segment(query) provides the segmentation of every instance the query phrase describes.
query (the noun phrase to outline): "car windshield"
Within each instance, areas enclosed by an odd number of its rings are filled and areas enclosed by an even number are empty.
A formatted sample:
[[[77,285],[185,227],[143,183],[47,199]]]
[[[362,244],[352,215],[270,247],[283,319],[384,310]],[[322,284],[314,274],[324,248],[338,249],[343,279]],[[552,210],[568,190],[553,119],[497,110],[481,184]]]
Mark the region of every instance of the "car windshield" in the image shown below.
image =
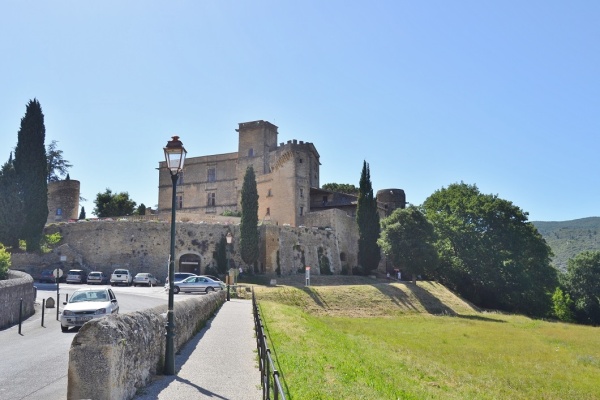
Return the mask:
[[[108,301],[108,296],[105,290],[98,290],[100,291],[95,291],[75,292],[70,299],[68,303],[73,303],[93,301]]]

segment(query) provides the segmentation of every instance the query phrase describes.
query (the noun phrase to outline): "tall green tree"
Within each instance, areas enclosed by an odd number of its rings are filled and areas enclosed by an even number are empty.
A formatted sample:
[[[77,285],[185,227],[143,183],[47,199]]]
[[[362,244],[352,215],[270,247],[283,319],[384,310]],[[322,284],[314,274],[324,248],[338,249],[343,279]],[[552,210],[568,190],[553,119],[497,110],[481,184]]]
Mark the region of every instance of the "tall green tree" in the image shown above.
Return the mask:
[[[226,236],[222,236],[217,244],[216,249],[214,256],[217,266],[217,272],[220,274],[227,274],[228,270],[227,261],[228,263],[227,245]]]
[[[68,169],[72,167],[68,160],[63,159],[63,151],[57,148],[57,141],[53,140],[47,147],[46,151],[47,167],[47,181],[50,182],[55,181],[59,181],[61,177],[67,175],[67,180],[70,179],[68,175]]]
[[[433,223],[437,235],[436,246],[440,259],[434,277],[478,306],[528,314],[536,316],[545,316],[551,313],[552,302],[551,297],[558,284],[557,272],[550,264],[551,250],[534,225],[527,221],[527,214],[510,202],[495,195],[483,195],[476,186],[459,183],[437,191],[425,200],[423,207],[426,217]]]
[[[104,193],[98,193],[94,202],[95,203],[94,214],[100,218],[125,216],[133,214],[136,206],[136,202],[130,199],[128,192],[122,192],[114,194],[108,187]]]
[[[242,212],[240,224],[240,252],[242,260],[248,265],[254,266],[259,256],[259,244],[258,221],[258,202],[259,196],[257,190],[256,177],[252,166],[248,166],[244,178],[241,194],[241,210]]]
[[[86,214],[84,206],[82,206],[81,209],[78,219],[82,220],[86,219]]]
[[[374,197],[370,176],[370,171],[369,166],[364,160],[359,185],[359,190],[357,204],[356,219],[358,226],[359,233],[358,246],[358,262],[364,273],[367,274],[371,271],[377,268],[381,259],[381,252],[377,242],[380,235],[380,221],[377,209],[377,203]]]
[[[571,297],[575,311],[575,316],[577,321],[583,323],[596,325],[600,325],[600,251],[585,251],[568,260],[566,273],[563,277],[563,283],[566,291]]]
[[[142,202],[137,208],[135,211],[135,214],[138,215],[145,215],[146,213],[146,207]]]
[[[19,246],[19,236],[23,222],[23,203],[19,184],[14,167],[11,153],[8,161],[4,164],[0,170],[0,243],[17,250]]]
[[[414,280],[417,275],[426,275],[435,270],[438,260],[437,252],[434,245],[435,235],[433,226],[415,206],[411,206],[405,209],[397,209],[388,217],[381,220],[382,230],[381,236],[378,242],[387,258],[392,261],[393,265],[407,274],[412,274]]]
[[[21,120],[15,155],[14,165],[18,181],[21,186],[23,199],[24,221],[21,237],[26,243],[27,252],[39,251],[43,231],[48,215],[47,165],[46,150],[44,145],[45,135],[44,117],[41,106],[36,98],[27,104],[25,116]]]

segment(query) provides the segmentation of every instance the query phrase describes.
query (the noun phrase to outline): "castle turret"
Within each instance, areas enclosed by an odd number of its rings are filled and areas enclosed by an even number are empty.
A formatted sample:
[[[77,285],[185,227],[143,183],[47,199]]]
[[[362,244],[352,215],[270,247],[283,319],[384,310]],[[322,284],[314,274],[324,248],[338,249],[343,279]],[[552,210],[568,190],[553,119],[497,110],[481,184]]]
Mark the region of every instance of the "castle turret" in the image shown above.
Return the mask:
[[[76,180],[61,180],[61,181],[48,182],[48,208],[49,212],[47,222],[48,223],[68,221],[70,219],[77,219],[79,210],[80,186],[80,182]]]
[[[393,189],[382,189],[377,191],[376,195],[376,199],[378,203],[379,207],[383,207],[385,216],[389,216],[396,208],[404,209],[406,205],[406,198],[404,190],[395,188]]]

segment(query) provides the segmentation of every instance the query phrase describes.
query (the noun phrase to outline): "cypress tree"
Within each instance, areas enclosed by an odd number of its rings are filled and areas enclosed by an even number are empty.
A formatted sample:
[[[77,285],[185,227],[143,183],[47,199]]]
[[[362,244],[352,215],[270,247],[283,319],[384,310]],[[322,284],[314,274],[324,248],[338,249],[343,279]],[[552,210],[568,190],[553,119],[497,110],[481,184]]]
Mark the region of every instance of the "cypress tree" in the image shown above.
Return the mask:
[[[25,116],[21,120],[16,149],[14,165],[18,181],[22,189],[22,193],[24,216],[24,222],[20,237],[26,241],[26,248],[27,252],[39,251],[43,230],[47,220],[48,214],[47,173],[48,168],[47,164],[46,151],[44,144],[45,138],[45,132],[44,117],[41,106],[36,98],[27,104]]]
[[[257,224],[258,226],[258,195],[255,174],[252,166],[248,166],[244,178],[241,194],[241,205],[242,211],[240,227],[240,250],[242,260],[248,265],[254,265],[259,256],[259,238]]]
[[[15,249],[19,248],[19,235],[23,221],[23,212],[22,199],[11,153],[8,161],[2,167],[0,171],[0,242],[8,247]]]
[[[371,183],[369,165],[364,161],[359,185],[359,189],[356,219],[359,231],[358,250],[358,263],[362,268],[364,273],[367,274],[378,267],[381,257],[380,249],[377,243],[380,233],[380,222],[376,200],[373,195],[373,191]]]
[[[86,219],[86,214],[84,206],[82,206],[81,209],[79,216],[78,220],[79,219],[82,220]]]

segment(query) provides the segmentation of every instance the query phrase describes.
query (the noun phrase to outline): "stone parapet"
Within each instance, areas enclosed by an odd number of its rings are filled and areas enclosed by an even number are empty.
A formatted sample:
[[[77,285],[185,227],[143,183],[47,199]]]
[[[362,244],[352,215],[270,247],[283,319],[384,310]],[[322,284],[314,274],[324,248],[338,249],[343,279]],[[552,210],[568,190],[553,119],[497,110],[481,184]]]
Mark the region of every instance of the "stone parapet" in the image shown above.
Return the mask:
[[[74,338],[69,352],[68,383],[67,399],[75,399],[91,398],[99,400],[132,399],[138,389],[148,384],[154,375],[161,374],[164,366],[165,345],[166,305],[142,311],[125,314],[113,315],[105,318],[95,319],[84,324]],[[224,303],[226,296],[224,290],[175,303],[174,308],[175,330],[175,353],[204,326],[206,322]]]
[[[33,286],[33,279],[29,274],[19,271],[8,270],[8,279],[4,280],[0,280],[0,312],[0,329],[19,323],[19,308],[22,300],[22,318],[25,319],[34,314],[35,290]]]

